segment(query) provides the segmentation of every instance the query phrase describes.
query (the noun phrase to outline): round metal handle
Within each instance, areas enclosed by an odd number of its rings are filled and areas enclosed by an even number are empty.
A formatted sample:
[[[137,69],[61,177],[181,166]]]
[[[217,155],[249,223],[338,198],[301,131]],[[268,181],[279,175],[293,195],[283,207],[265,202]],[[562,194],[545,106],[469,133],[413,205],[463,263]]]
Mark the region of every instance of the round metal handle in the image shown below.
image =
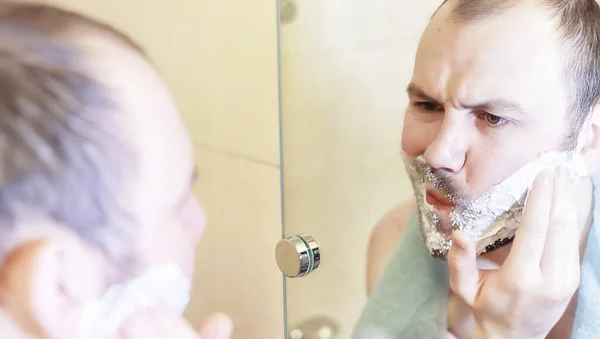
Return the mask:
[[[320,265],[321,257],[318,243],[310,236],[304,234],[299,235],[293,235],[279,241],[276,247],[276,260],[280,270],[286,277],[293,278],[305,276],[317,269]]]

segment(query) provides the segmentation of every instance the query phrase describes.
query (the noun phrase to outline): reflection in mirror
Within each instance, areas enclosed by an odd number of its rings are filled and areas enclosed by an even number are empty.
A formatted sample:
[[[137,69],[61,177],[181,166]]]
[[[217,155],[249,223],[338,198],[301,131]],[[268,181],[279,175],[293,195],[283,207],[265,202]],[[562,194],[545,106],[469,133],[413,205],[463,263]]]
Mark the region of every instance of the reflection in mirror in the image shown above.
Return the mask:
[[[290,167],[285,205],[289,228],[298,227],[320,239],[323,250],[323,269],[303,282],[289,282],[289,318],[315,308],[334,310],[343,332],[351,330],[355,310],[363,307],[357,293],[364,280],[364,246],[368,243],[367,270],[370,278],[366,287],[371,292],[351,339],[393,338],[589,338],[597,336],[600,258],[599,254],[600,184],[600,6],[593,0],[568,1],[456,1],[445,2],[431,19],[420,39],[409,86],[398,86],[397,62],[408,62],[402,54],[415,36],[411,35],[402,47],[387,47],[405,37],[384,18],[395,10],[371,16],[375,3],[317,7],[324,10],[309,27],[320,29],[312,38],[324,43],[290,50],[284,65],[291,89],[283,105],[290,113],[286,125],[291,137],[284,139]],[[385,113],[408,94],[402,136],[403,158],[413,189],[403,181],[394,187],[397,154],[387,153],[386,142],[397,122]],[[411,196],[412,204],[391,209],[401,195]],[[360,19],[377,17],[387,28],[377,33],[378,25]],[[296,22],[300,23],[308,11],[301,7]],[[404,12],[415,18],[418,4]],[[295,42],[305,36],[295,31]]]
[[[288,339],[339,339],[339,326],[331,317],[319,315],[312,318],[304,320],[304,322],[290,326]]]

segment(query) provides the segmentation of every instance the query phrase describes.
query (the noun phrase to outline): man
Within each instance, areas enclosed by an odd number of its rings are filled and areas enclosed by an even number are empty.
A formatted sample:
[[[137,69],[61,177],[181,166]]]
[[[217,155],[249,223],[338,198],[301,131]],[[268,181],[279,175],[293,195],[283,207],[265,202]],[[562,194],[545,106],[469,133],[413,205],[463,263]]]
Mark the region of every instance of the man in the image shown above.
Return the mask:
[[[141,49],[126,36],[103,24],[82,16],[47,5],[1,2],[0,10],[0,337],[9,339],[46,338],[198,338],[198,334],[181,319],[179,312],[187,304],[194,263],[194,248],[205,226],[204,212],[189,189],[195,179],[192,145],[171,97]],[[227,317],[216,314],[202,331],[202,339],[228,339],[231,326]]]
[[[371,238],[367,273],[370,299],[354,334],[354,338],[597,338],[599,257],[596,212],[600,212],[600,196],[596,196],[597,180],[592,178],[600,166],[600,9],[594,0],[557,1],[553,0],[450,0],[441,5],[424,32],[417,52],[413,77],[408,89],[410,103],[406,112],[402,143],[407,169],[415,191],[416,200],[402,205],[390,212],[376,227]]]

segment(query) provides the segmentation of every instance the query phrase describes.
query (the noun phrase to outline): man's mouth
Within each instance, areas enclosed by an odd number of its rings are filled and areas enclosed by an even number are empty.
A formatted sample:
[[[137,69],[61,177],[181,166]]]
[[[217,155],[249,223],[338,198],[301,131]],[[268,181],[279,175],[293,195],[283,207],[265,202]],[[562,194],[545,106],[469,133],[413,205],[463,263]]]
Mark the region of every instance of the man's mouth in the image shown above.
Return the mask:
[[[426,202],[432,206],[436,209],[440,211],[451,211],[455,207],[446,196],[438,192],[431,189],[426,189]]]

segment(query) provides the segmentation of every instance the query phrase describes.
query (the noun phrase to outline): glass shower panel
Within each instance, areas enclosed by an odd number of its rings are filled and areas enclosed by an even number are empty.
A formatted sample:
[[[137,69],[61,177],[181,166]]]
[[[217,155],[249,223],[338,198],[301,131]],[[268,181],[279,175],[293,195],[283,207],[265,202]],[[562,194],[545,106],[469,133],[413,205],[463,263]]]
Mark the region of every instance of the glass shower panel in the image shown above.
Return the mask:
[[[277,248],[278,263],[287,276],[295,277],[286,279],[287,337],[292,338],[317,339],[349,338],[366,300],[366,263],[370,234],[377,222],[393,207],[412,196],[412,190],[404,170],[400,154],[400,141],[404,110],[408,102],[405,89],[410,80],[414,57],[420,35],[428,20],[441,1],[349,0],[280,0],[280,38],[282,157],[283,176],[284,238]],[[316,254],[319,260],[318,267],[312,268]]]

